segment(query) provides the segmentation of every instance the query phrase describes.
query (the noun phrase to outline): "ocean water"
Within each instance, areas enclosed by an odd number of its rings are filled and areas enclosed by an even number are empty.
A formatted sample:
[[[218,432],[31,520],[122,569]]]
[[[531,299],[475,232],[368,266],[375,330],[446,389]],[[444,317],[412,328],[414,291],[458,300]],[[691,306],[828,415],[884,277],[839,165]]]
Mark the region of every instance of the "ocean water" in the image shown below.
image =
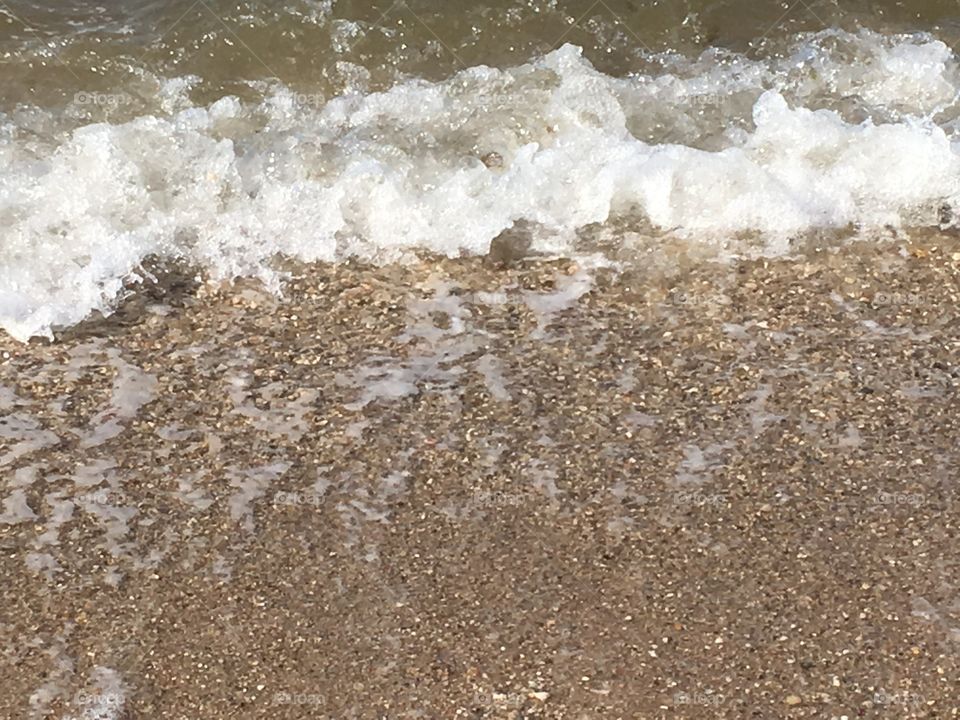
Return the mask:
[[[378,263],[404,262],[417,254],[486,254],[496,239],[522,236],[532,252],[556,255],[603,252],[617,263],[630,263],[621,229],[668,253],[678,243],[740,253],[788,254],[813,234],[822,242],[893,236],[956,223],[960,201],[960,11],[953,1],[766,2],[723,0],[561,2],[504,0],[461,7],[453,3],[302,0],[282,4],[254,2],[39,2],[11,0],[0,12],[0,327],[23,342],[109,311],[152,276],[148,268],[177,261],[213,282],[251,276],[282,292],[284,260],[335,263],[351,257]]]

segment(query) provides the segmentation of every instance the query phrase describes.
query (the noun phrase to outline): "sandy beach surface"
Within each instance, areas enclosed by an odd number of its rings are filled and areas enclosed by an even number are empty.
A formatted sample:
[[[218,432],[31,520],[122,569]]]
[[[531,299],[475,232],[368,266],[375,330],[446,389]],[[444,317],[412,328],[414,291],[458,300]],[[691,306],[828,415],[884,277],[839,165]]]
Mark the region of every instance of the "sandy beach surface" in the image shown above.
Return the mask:
[[[217,290],[173,274],[139,290],[112,318],[80,324],[50,343],[0,341],[0,718],[214,719],[219,718],[948,718],[960,712],[960,552],[957,505],[960,241],[932,235],[923,240],[806,252],[801,258],[649,267],[621,273],[560,260],[426,260],[410,266],[309,265],[278,299],[253,284]]]

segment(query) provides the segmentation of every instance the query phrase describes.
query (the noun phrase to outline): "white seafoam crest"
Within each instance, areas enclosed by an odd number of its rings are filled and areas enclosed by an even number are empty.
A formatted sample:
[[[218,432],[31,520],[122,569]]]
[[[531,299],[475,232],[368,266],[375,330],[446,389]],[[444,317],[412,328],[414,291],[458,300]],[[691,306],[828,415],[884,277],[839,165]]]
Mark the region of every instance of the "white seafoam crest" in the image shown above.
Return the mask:
[[[149,256],[185,260],[215,280],[254,276],[276,289],[283,278],[268,265],[277,253],[308,261],[358,257],[379,262],[395,260],[414,248],[447,254],[484,253],[497,235],[521,222],[538,229],[535,247],[568,252],[578,228],[633,213],[692,242],[719,242],[741,232],[761,233],[770,253],[784,252],[791,236],[812,228],[874,227],[937,223],[939,208],[960,198],[960,165],[955,104],[960,87],[956,56],[945,44],[927,35],[852,34],[833,30],[799,40],[791,56],[763,61],[712,49],[695,60],[663,55],[660,73],[618,78],[599,73],[569,44],[524,66],[501,70],[481,66],[467,69],[441,83],[411,79],[383,92],[347,94],[321,106],[282,102],[291,91],[279,87],[257,104],[226,97],[207,107],[184,107],[181,102],[122,124],[96,124],[74,129],[45,146],[0,115],[0,160],[6,170],[0,179],[0,326],[21,341],[79,321],[93,310],[109,311],[126,282],[142,277],[141,263]],[[502,167],[488,167],[479,159],[487,151],[503,157]]]

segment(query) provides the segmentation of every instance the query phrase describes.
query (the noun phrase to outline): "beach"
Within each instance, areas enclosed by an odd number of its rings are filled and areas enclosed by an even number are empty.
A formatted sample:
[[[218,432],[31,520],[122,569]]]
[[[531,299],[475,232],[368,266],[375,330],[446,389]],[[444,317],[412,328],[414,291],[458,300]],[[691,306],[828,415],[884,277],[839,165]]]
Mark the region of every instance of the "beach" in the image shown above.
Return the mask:
[[[954,718],[960,714],[960,507],[957,502],[960,419],[960,13],[954,0],[493,0],[469,4],[416,0],[3,0],[0,4],[0,720],[592,720]]]
[[[50,341],[0,339],[1,466],[9,471],[1,516],[0,717],[152,718],[532,718],[955,717],[960,632],[956,487],[960,242],[948,233],[917,233],[913,239],[808,249],[791,258],[720,260],[615,270],[562,259],[423,258],[418,265],[297,265],[280,298],[253,282],[215,286],[173,269],[142,287],[109,318],[78,324]]]

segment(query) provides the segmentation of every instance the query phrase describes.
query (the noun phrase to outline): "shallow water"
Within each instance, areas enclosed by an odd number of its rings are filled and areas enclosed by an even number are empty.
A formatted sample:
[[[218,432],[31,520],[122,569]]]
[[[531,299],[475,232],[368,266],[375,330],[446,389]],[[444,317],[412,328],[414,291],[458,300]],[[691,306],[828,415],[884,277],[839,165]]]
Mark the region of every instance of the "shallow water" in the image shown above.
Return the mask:
[[[356,63],[384,81],[412,75],[439,79],[458,69],[481,64],[503,67],[519,64],[568,42],[583,47],[589,60],[604,72],[621,73],[642,68],[646,53],[672,50],[691,54],[712,45],[738,52],[779,50],[793,34],[839,27],[850,30],[863,26],[886,32],[934,31],[953,41],[959,31],[956,4],[949,0],[877,0],[786,2],[743,0],[616,0],[538,1],[499,0],[472,5],[423,1],[298,0],[286,3],[193,1],[163,2],[49,3],[15,0],[4,5],[7,22],[0,37],[10,68],[28,74],[18,78],[7,72],[4,81],[20,88],[24,95],[4,94],[11,100],[48,90],[109,89],[129,82],[138,71],[155,71],[167,76],[197,74],[215,91],[216,84],[240,84],[246,80],[278,78],[291,87],[330,88],[338,82],[337,62]]]
[[[831,716],[852,715],[881,688],[950,707],[960,634],[956,580],[956,380],[960,245],[946,234],[925,244],[857,245],[801,257],[656,270],[650,262],[617,274],[564,260],[497,267],[477,257],[374,267],[352,263],[300,267],[282,300],[245,281],[232,287],[151,288],[153,302],[128,302],[108,321],[80,324],[51,345],[0,340],[0,672],[0,717],[118,720],[128,717],[366,718],[386,697],[391,718],[509,715],[500,705],[545,692],[554,717],[600,717],[611,704],[619,717],[659,717],[705,688],[718,688],[714,717],[779,716],[783,696],[804,684],[831,689]],[[814,647],[857,656],[837,688],[835,663],[799,668],[793,643],[748,644],[753,632],[778,625]],[[431,667],[443,647],[492,677],[451,672],[432,687],[397,682]],[[728,691],[726,677],[751,681],[770,667],[788,674],[763,695]],[[923,646],[945,673],[921,672],[901,648]],[[542,616],[558,628],[519,639],[505,631]],[[618,651],[658,643],[657,661],[638,664]],[[587,671],[609,695],[576,690]],[[868,583],[879,587],[869,606],[855,590]],[[890,642],[861,646],[858,639],[881,631]],[[825,599],[806,605],[796,599],[815,590]],[[359,662],[378,670],[357,681]],[[702,650],[673,654],[672,643]]]

